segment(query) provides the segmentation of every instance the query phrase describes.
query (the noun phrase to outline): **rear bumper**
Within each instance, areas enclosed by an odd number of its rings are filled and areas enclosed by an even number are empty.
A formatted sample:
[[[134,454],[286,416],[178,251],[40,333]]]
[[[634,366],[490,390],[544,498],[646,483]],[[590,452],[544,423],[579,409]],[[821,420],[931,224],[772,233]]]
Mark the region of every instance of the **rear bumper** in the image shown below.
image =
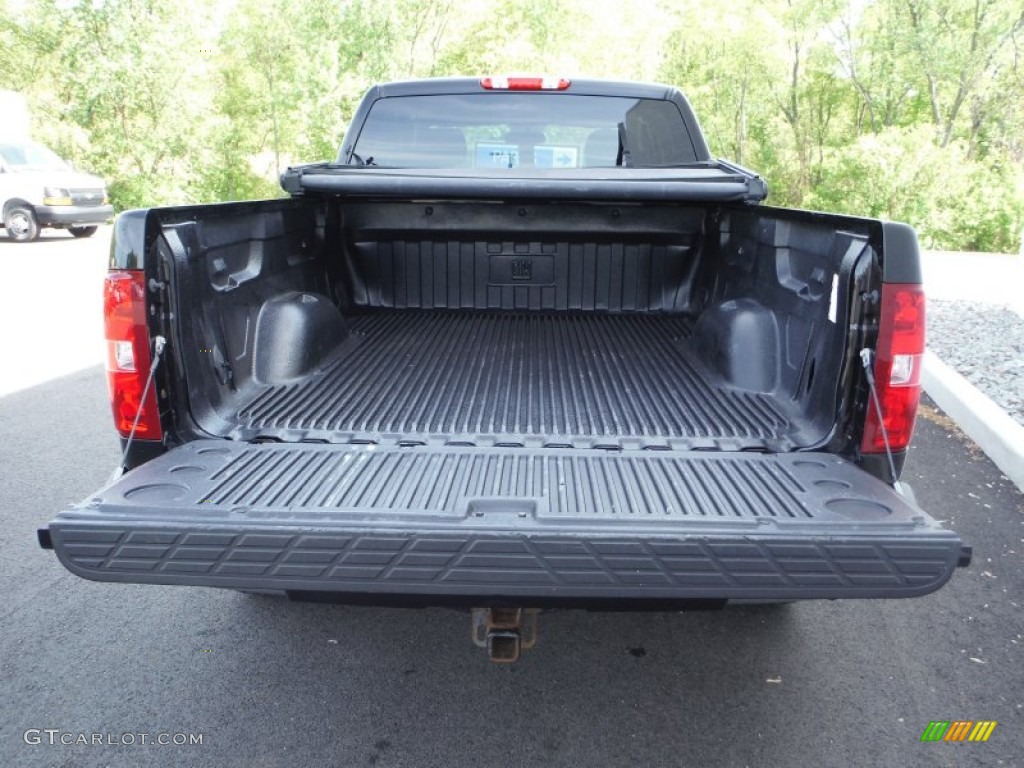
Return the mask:
[[[40,225],[46,227],[87,226],[102,224],[111,220],[113,216],[113,207],[109,205],[103,206],[36,206],[34,210]]]
[[[647,455],[625,459],[598,451],[560,451],[529,468],[502,460],[523,459],[523,449],[460,449],[483,478],[473,499],[448,493],[460,484],[460,451],[323,445],[244,445],[209,442],[180,447],[124,476],[93,499],[58,516],[40,535],[72,573],[92,580],[344,594],[369,598],[402,597],[429,604],[461,599],[486,601],[620,601],[916,597],[939,589],[970,556],[959,538],[866,473],[835,457],[820,455]],[[608,505],[582,515],[592,496],[570,485],[572,510],[544,492],[573,480],[558,463],[589,460],[605,483],[593,493]],[[661,483],[661,497],[642,485],[646,476]],[[727,500],[733,503],[727,514],[708,514]],[[678,483],[670,488],[672,462],[679,462]],[[648,498],[648,509],[634,510],[634,499]],[[679,510],[693,494],[693,514]],[[701,479],[701,473],[716,477],[717,487]],[[672,506],[652,510],[659,498]]]

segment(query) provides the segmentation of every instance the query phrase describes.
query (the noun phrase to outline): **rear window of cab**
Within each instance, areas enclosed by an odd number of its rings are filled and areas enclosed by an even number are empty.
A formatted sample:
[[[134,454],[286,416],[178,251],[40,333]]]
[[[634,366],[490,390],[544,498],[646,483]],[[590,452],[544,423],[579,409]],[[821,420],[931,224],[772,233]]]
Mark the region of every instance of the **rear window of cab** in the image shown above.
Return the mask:
[[[696,162],[696,153],[679,108],[669,100],[537,92],[482,92],[484,93],[385,97],[374,102],[347,160],[350,164],[405,168],[473,168],[500,172],[518,168],[562,169],[628,167],[675,167]]]

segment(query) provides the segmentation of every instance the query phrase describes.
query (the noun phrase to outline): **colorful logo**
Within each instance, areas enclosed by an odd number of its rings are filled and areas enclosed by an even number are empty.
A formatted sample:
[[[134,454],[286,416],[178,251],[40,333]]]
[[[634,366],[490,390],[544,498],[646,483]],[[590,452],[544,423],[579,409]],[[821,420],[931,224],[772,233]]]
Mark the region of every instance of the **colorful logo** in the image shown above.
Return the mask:
[[[921,735],[920,742],[953,741],[960,742],[964,741],[983,742],[988,740],[997,724],[997,721],[931,721]]]

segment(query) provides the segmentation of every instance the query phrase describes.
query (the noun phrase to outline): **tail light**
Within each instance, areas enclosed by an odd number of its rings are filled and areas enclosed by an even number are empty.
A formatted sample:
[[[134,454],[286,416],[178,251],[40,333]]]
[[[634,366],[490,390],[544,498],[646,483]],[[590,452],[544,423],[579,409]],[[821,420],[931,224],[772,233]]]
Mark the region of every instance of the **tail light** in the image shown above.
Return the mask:
[[[145,280],[142,270],[114,271],[107,274],[104,286],[104,315],[107,350],[106,366],[110,398],[116,428],[122,437],[128,437],[139,414],[138,424],[135,430],[135,439],[160,440],[162,435],[155,393],[151,386],[144,403],[141,402],[151,363],[149,334],[146,325]]]
[[[884,436],[875,407],[869,406],[861,448],[863,453],[882,453],[886,451],[885,436],[892,451],[905,450],[911,439],[921,390],[920,379],[925,347],[925,295],[920,285],[888,283],[882,285],[880,323],[874,367],[874,374],[885,432]]]
[[[481,87],[488,90],[532,91],[541,90],[567,90],[570,85],[570,80],[565,78],[547,77],[483,77],[480,81]]]

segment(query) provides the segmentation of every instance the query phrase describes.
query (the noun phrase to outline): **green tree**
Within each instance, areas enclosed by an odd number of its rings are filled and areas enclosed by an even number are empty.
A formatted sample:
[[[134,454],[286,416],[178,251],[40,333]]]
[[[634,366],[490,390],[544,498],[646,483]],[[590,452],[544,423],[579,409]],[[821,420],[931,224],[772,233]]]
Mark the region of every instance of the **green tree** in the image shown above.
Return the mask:
[[[756,169],[768,179],[773,203],[905,219],[921,229],[923,239],[934,246],[1015,249],[1024,217],[1024,6],[1009,0],[740,0],[725,5],[687,0],[649,0],[633,4],[599,0],[298,0],[0,0],[0,78],[29,97],[36,135],[74,162],[107,177],[117,207],[280,195],[277,176],[288,164],[333,159],[360,97],[373,82],[432,75],[532,72],[625,79],[656,79],[680,85],[693,103],[714,151]]]
[[[41,0],[17,22],[5,15],[4,33],[14,38],[19,54],[14,70],[30,101],[35,133],[72,159],[108,178],[112,197],[119,208],[183,200],[186,178],[191,170],[189,161],[199,136],[201,105],[188,86],[203,77],[197,32],[203,22],[203,7],[185,0],[176,7],[151,0],[110,0],[72,3]]]

